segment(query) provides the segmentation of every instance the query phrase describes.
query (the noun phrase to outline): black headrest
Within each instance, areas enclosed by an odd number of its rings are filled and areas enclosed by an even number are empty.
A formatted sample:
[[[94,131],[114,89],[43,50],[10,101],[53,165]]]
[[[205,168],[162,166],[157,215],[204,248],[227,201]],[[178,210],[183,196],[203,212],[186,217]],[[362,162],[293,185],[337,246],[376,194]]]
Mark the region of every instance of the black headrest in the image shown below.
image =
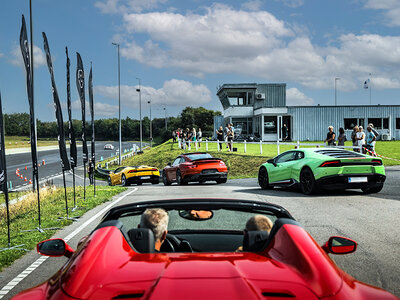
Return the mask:
[[[155,250],[155,246],[154,235],[152,231],[150,229],[146,228],[135,228],[129,230],[128,233],[129,238],[133,246],[138,252],[143,253],[153,253]]]
[[[265,231],[246,231],[243,238],[243,251],[257,252],[262,250],[264,247],[268,239],[269,233]]]

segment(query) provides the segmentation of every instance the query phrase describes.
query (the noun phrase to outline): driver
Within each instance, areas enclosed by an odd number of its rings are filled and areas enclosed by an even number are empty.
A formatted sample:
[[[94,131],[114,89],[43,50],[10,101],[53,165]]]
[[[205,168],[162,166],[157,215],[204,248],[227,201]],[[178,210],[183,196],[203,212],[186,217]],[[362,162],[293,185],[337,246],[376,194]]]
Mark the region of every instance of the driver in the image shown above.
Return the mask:
[[[154,236],[155,244],[155,248],[156,252],[159,252],[162,245],[166,238],[168,230],[168,224],[169,218],[168,214],[164,209],[160,208],[153,208],[151,209],[147,209],[142,213],[140,224],[137,226],[140,228],[148,228],[153,232]]]
[[[245,227],[244,232],[249,231],[267,231],[269,234],[273,226],[273,222],[267,216],[261,215],[255,215],[250,218],[246,223]],[[242,252],[243,250],[243,246],[239,246],[236,252]]]

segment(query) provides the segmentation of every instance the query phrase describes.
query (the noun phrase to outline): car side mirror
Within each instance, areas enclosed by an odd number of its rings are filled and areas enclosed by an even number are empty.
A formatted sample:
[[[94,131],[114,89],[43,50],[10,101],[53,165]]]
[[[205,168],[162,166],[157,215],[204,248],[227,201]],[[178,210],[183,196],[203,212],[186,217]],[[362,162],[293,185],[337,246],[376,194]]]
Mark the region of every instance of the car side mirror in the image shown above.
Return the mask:
[[[62,239],[50,239],[41,242],[37,244],[37,252],[42,255],[46,256],[55,257],[65,256],[69,258],[71,257],[74,252],[74,250]]]
[[[267,160],[267,163],[274,164],[272,165],[276,166],[275,160],[274,159],[271,159]]]
[[[335,236],[333,236],[329,238],[329,239],[322,247],[325,252],[329,254],[329,253],[334,254],[347,254],[355,252],[357,248],[357,244],[355,241],[345,237]]]

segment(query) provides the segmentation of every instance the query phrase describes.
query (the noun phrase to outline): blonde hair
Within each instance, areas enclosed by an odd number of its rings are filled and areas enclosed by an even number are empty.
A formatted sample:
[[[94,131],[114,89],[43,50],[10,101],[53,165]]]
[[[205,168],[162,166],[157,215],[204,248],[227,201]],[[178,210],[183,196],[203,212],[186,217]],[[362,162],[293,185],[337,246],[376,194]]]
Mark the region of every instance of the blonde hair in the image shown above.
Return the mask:
[[[168,214],[164,209],[160,208],[154,208],[152,209],[146,209],[143,213],[141,217],[140,226],[142,228],[147,228],[151,230],[153,232],[155,240],[161,240],[163,233],[167,231],[169,218]]]
[[[250,231],[265,231],[270,232],[272,228],[273,224],[271,220],[267,217],[263,215],[255,215],[248,220],[245,227],[245,230]]]

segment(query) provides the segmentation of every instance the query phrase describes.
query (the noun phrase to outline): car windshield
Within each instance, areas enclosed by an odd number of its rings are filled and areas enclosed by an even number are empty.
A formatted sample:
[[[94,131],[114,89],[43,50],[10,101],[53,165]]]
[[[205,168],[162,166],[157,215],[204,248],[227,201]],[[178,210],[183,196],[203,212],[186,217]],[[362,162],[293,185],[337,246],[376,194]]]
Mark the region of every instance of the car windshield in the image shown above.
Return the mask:
[[[172,233],[175,231],[188,230],[228,230],[243,231],[244,228],[248,219],[258,214],[267,216],[273,223],[278,218],[271,213],[263,211],[259,213],[243,211],[223,209],[216,210],[213,210],[213,217],[207,220],[189,220],[180,216],[178,210],[168,210],[169,218],[168,231]],[[120,216],[119,219],[123,224],[125,229],[128,230],[132,228],[136,228],[140,222],[141,215],[138,211],[138,215],[132,215],[131,213],[127,213]]]
[[[207,153],[198,153],[194,154],[190,154],[186,155],[190,160],[198,160],[202,159],[213,158],[212,155],[211,155]]]

